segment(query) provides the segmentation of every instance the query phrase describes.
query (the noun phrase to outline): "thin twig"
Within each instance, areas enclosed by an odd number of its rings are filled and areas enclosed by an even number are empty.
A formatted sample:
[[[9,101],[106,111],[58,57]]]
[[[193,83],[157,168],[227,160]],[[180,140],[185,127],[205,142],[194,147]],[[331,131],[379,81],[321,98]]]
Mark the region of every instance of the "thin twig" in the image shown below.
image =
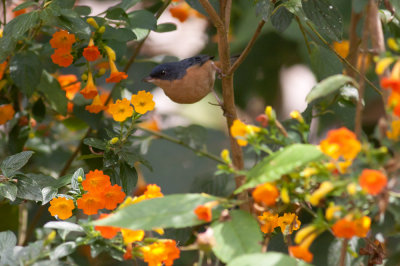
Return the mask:
[[[3,28],[4,30],[4,26],[6,25],[6,16],[7,12],[6,5],[6,0],[2,0],[3,8]]]
[[[222,164],[226,164],[227,163],[217,156],[209,153],[207,151],[195,149],[186,143],[179,139],[170,136],[160,132],[155,131],[138,126],[135,127],[139,129],[166,140],[180,145],[195,152],[196,154],[209,158]]]
[[[348,241],[350,240],[346,239],[343,239],[341,250],[340,258],[339,262],[339,266],[345,266],[346,264],[346,259],[347,251]]]
[[[209,2],[208,0],[199,0],[199,1],[209,16],[211,21],[213,24],[217,29],[221,29],[225,28],[225,26],[223,22],[215,10]]]
[[[303,36],[304,40],[306,44],[307,50],[309,55],[311,55],[311,48],[309,42],[305,33],[305,32],[304,28],[299,19],[297,16],[295,16],[296,20],[296,21]]]
[[[251,39],[244,50],[243,51],[238,58],[231,67],[228,73],[228,75],[230,75],[234,73],[234,72],[240,65],[245,59],[249,53],[259,35],[265,23],[264,19],[263,21],[262,19],[259,23],[257,28]]]
[[[19,216],[18,239],[18,245],[22,245],[25,241],[27,237],[27,227],[28,213],[27,204],[26,202],[19,204]]]

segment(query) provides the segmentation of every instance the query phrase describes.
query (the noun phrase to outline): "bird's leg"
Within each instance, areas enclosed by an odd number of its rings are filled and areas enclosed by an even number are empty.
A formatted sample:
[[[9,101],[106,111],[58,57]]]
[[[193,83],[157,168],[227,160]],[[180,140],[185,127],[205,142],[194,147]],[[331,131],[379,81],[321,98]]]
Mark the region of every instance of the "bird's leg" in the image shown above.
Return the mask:
[[[222,72],[222,69],[216,66],[214,62],[211,62],[211,64],[214,69],[218,74],[218,78],[219,78],[227,76]]]

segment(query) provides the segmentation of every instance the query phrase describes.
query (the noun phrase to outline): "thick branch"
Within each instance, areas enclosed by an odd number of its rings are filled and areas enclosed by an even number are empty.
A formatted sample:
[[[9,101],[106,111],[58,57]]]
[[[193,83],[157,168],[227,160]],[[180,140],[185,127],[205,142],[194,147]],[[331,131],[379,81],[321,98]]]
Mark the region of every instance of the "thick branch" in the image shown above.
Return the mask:
[[[222,20],[217,13],[208,0],[199,0],[199,1],[209,16],[214,26],[218,29],[220,29],[225,28]]]
[[[360,39],[357,34],[357,27],[358,23],[362,16],[362,14],[360,13],[355,13],[352,9],[351,17],[349,37],[350,46],[349,50],[349,54],[347,58],[347,59],[350,63],[352,66],[356,66],[357,64],[359,52]],[[351,76],[351,77],[355,78],[357,74],[351,67],[347,65],[346,68],[347,75]]]

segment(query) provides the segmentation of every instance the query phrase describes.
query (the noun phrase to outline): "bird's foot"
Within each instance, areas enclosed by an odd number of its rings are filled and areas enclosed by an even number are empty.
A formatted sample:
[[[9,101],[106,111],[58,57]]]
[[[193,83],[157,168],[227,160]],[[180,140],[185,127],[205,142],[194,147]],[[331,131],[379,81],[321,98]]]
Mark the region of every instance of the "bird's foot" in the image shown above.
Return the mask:
[[[212,64],[212,65],[215,70],[218,74],[219,75],[217,75],[220,80],[222,77],[226,77],[227,75],[223,73],[221,68],[217,67],[213,61]]]

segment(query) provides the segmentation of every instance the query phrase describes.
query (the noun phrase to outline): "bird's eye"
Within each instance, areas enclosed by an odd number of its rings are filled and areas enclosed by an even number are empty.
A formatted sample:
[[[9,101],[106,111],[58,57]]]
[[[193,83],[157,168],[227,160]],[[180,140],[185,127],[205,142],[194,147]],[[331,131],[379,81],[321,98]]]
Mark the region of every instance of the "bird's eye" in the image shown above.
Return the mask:
[[[166,73],[165,69],[164,71],[163,69],[161,72],[161,75],[165,75]]]

